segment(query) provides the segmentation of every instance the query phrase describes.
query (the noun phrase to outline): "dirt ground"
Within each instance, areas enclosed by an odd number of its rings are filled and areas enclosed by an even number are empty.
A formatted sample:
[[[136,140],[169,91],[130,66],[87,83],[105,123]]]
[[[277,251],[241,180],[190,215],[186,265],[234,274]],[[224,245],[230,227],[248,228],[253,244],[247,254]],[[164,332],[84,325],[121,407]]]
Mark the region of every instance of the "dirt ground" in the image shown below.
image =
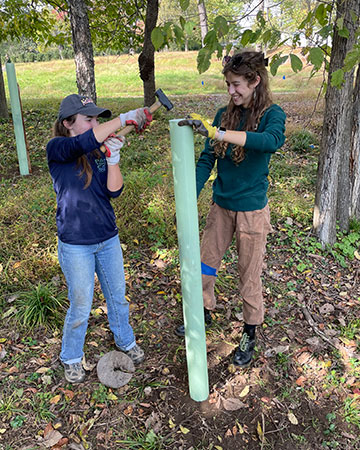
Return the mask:
[[[1,364],[1,381],[3,392],[13,392],[13,407],[21,411],[11,417],[23,417],[27,427],[10,427],[3,413],[0,428],[3,449],[67,448],[72,449],[232,449],[312,449],[329,448],[358,449],[358,429],[345,421],[342,405],[346,397],[359,395],[359,379],[352,375],[351,358],[357,357],[355,343],[340,337],[339,326],[359,308],[359,289],[357,280],[360,265],[357,261],[350,269],[344,269],[314,254],[311,276],[303,275],[301,288],[288,292],[289,283],[294,282],[294,274],[287,266],[288,254],[279,243],[287,239],[285,231],[278,229],[270,238],[268,254],[264,274],[266,321],[259,331],[254,362],[250,368],[241,370],[231,364],[232,353],[238,341],[242,326],[242,316],[236,289],[236,270],[234,248],[230,251],[223,268],[227,278],[223,277],[218,294],[218,306],[213,316],[215,324],[207,334],[209,398],[199,403],[190,399],[184,341],[173,333],[175,328],[181,321],[180,284],[177,270],[171,262],[143,252],[127,266],[128,294],[131,298],[131,315],[139,342],[146,352],[146,360],[136,371],[129,384],[117,390],[106,388],[98,382],[95,365],[102,355],[115,348],[105,315],[106,309],[98,290],[89,327],[86,349],[87,381],[80,385],[66,385],[59,362],[60,336],[43,330],[24,338],[15,330],[2,325],[2,336],[7,336],[7,356]],[[339,386],[334,373],[340,372],[343,384]]]
[[[334,449],[353,450],[360,448],[360,401],[359,332],[360,292],[359,283],[360,261],[355,258],[345,266],[331,254],[317,251],[309,229],[285,216],[274,224],[274,232],[269,237],[263,275],[265,307],[265,322],[257,331],[257,345],[253,364],[247,369],[236,369],[231,362],[243,326],[241,300],[237,294],[236,251],[232,246],[223,261],[216,288],[217,307],[213,314],[214,325],[206,334],[209,389],[209,398],[201,403],[190,399],[184,340],[174,335],[174,330],[182,321],[181,286],[178,260],[169,254],[152,251],[139,245],[137,252],[124,250],[127,290],[131,311],[131,321],[139,343],[146,351],[146,359],[137,369],[129,383],[120,389],[111,389],[99,384],[96,367],[101,356],[115,348],[106,317],[106,304],[97,285],[86,341],[86,381],[79,385],[66,384],[58,357],[61,343],[61,331],[42,329],[20,332],[6,312],[11,310],[15,298],[8,296],[2,317],[0,342],[0,450],[64,449],[83,450],[135,449],[148,450],[251,450],[255,449],[300,450]],[[59,275],[52,280],[60,289],[64,288],[64,280]],[[292,115],[292,123],[305,119],[294,111]]]

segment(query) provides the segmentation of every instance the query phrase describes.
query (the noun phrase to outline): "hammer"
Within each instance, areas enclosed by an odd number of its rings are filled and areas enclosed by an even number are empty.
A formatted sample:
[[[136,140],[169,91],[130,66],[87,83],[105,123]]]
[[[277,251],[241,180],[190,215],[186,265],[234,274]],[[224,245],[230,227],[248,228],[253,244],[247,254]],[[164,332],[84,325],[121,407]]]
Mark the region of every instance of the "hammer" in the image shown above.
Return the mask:
[[[158,99],[155,103],[150,106],[149,110],[151,114],[152,114],[158,110],[161,106],[164,106],[168,111],[172,109],[174,105],[171,102],[161,89],[158,89],[155,93],[155,94]],[[131,132],[131,131],[135,129],[135,125],[127,125],[127,126],[120,130],[117,134],[117,136],[124,136]],[[106,149],[103,144],[100,148],[100,149],[104,154],[106,151]]]

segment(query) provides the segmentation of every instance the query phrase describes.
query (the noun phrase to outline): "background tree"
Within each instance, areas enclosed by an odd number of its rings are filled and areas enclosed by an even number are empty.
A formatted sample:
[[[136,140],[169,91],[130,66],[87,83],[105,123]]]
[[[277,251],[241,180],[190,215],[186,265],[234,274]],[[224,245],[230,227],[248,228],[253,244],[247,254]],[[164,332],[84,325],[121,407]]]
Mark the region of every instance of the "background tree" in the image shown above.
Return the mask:
[[[139,46],[143,38],[143,31],[139,25],[145,2],[136,0],[115,0],[111,2],[101,2],[97,0],[70,0],[66,2],[62,0],[3,0],[0,6],[0,43],[9,38],[18,40],[28,37],[33,40],[36,45],[42,44],[44,49],[51,44],[55,44],[61,47],[68,42],[72,42],[76,67],[76,78],[79,94],[90,96],[96,101],[96,91],[94,69],[94,47],[100,51],[115,51],[120,52],[131,45]],[[72,40],[69,39],[67,22],[71,24]]]
[[[208,32],[208,26],[206,9],[204,0],[198,0],[197,6],[198,6],[199,21],[200,25],[201,35],[201,40],[202,48],[204,45],[204,41],[206,36]]]
[[[353,181],[350,176],[350,170],[353,165],[350,156],[358,153],[358,149],[352,148],[352,145],[358,146],[359,131],[352,130],[352,124],[356,123],[357,106],[353,100],[359,98],[358,83],[354,84],[355,67],[350,65],[348,71],[343,70],[346,57],[353,49],[356,42],[356,31],[359,25],[360,3],[356,0],[338,0],[336,4],[336,17],[334,29],[329,71],[329,80],[325,98],[325,109],[319,160],[314,215],[314,229],[323,243],[333,244],[336,239],[336,223],[338,223],[342,231],[348,232],[351,211],[356,215],[356,208],[351,208],[351,201],[357,202],[358,193],[354,192],[352,185],[359,176],[352,172]],[[341,84],[337,81],[337,77],[341,77]]]
[[[149,106],[155,102],[155,67],[154,56],[155,50],[151,38],[151,34],[155,27],[157,22],[159,5],[158,0],[148,0],[147,3],[145,24],[144,45],[138,61],[139,62],[140,76],[143,82],[144,90],[144,105]]]
[[[97,97],[96,92],[94,62],[92,42],[87,11],[87,7],[84,0],[68,0],[69,9],[69,13],[74,51],[74,56],[76,68],[76,81],[79,95],[89,96],[96,103]]]
[[[360,64],[357,67],[357,74],[354,88],[353,105],[353,110],[351,142],[350,167],[351,197],[350,208],[350,217],[359,220],[360,216]]]
[[[25,0],[2,0],[0,4],[0,44],[8,39],[14,39],[24,37],[30,38],[36,35],[39,41],[44,41],[53,42],[54,40],[51,35],[50,30],[55,22],[55,17],[52,16],[49,9],[44,7],[38,0],[34,0],[31,3]],[[2,70],[0,71],[0,117],[8,117],[7,104],[6,102],[5,91],[1,86],[4,87],[4,82]],[[59,42],[63,42],[63,35],[59,34],[57,38]]]

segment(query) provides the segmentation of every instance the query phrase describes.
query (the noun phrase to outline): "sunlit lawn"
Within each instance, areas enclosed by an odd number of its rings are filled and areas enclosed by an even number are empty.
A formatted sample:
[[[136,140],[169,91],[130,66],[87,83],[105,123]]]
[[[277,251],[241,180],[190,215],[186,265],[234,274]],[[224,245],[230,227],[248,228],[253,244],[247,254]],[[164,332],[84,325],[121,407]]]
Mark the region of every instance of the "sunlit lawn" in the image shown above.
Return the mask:
[[[221,61],[214,57],[210,69],[202,74],[198,73],[196,64],[197,52],[164,52],[156,53],[155,64],[156,71],[155,75],[157,88],[161,88],[169,95],[181,95],[223,93],[226,89],[221,72],[222,68]],[[19,84],[23,101],[31,99],[59,99],[77,91],[75,71],[75,64],[73,60],[59,60],[47,62],[19,63],[15,65],[18,84]],[[117,56],[95,57],[95,66],[96,85],[98,99],[107,98],[131,98],[143,96],[143,84],[139,76],[138,55],[121,55]],[[313,78],[309,87],[309,80],[310,66],[301,72],[296,74],[292,72],[290,65],[286,62],[279,70],[275,77],[270,75],[272,91],[277,92],[293,92],[303,90],[304,96],[313,95],[315,90],[321,85],[322,75],[320,74]],[[6,71],[5,73],[5,86],[7,90]]]

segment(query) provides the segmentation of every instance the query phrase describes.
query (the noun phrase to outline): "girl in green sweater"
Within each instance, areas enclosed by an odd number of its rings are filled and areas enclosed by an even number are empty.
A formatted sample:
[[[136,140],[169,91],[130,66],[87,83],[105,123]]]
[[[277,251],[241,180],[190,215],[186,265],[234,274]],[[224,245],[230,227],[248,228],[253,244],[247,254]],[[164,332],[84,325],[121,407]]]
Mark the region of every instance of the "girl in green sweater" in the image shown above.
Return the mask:
[[[256,326],[262,324],[264,316],[261,275],[264,257],[267,235],[271,230],[269,208],[267,199],[269,164],[272,154],[283,145],[285,138],[285,113],[279,106],[272,103],[267,70],[267,62],[262,52],[244,51],[233,56],[225,65],[223,69],[230,100],[227,106],[218,110],[212,125],[209,124],[199,116],[193,115],[191,120],[179,121],[179,126],[190,125],[197,132],[208,138],[196,166],[197,196],[208,179],[216,162],[217,164],[217,176],[213,184],[213,199],[201,242],[201,257],[205,323],[208,328],[212,320],[211,313],[216,307],[214,287],[221,261],[235,234],[238,255],[239,289],[243,302],[244,329],[233,358],[233,363],[240,367],[246,367],[250,364],[254,351]],[[180,337],[184,335],[184,324],[175,330]]]

